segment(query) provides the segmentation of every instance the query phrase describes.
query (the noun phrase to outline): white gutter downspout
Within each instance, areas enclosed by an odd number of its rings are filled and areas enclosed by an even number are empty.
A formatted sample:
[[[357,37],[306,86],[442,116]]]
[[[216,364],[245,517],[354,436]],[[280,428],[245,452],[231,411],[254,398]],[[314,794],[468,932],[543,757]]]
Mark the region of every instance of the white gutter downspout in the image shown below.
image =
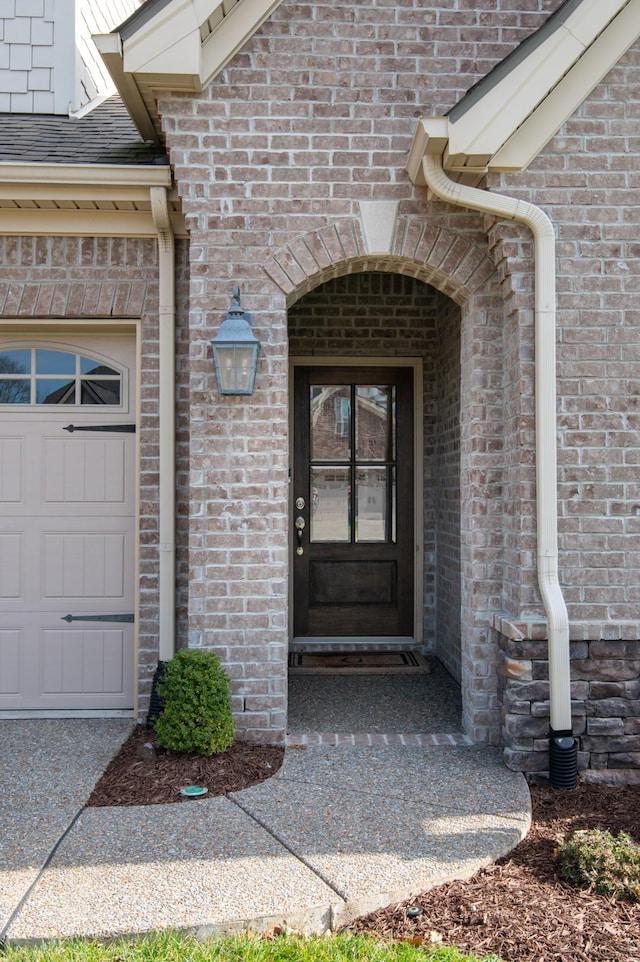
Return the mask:
[[[175,387],[175,242],[170,217],[167,192],[165,187],[150,187],[150,195],[152,215],[158,238],[159,266],[159,660],[163,662],[171,659],[175,652]]]
[[[536,445],[537,556],[538,581],[548,623],[548,643],[550,686],[550,724],[551,730],[550,769],[554,768],[554,741],[566,742],[572,731],[570,679],[569,624],[567,611],[558,578],[556,421],[556,346],[555,235],[551,221],[541,209],[527,202],[452,182],[443,170],[441,154],[426,154],[423,159],[423,171],[427,184],[438,197],[453,204],[524,223],[532,231],[535,251],[535,389]],[[577,749],[571,737],[572,754],[576,755]],[[557,784],[553,787],[573,787],[568,784]]]

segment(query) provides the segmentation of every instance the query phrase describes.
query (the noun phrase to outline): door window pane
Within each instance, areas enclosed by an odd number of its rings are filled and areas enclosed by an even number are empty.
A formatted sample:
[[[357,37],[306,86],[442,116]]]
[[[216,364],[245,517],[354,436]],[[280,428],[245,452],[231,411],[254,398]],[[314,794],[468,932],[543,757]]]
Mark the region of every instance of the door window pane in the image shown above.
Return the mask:
[[[391,388],[375,386],[356,386],[356,456],[358,460],[375,461],[385,461],[389,459],[391,454],[389,446],[391,422]]]
[[[36,382],[36,404],[75,404],[75,380],[49,379],[38,379]]]
[[[27,349],[2,352],[0,354],[0,374],[30,375],[31,371],[31,351]]]
[[[378,542],[395,541],[395,509],[394,470],[380,467],[361,468],[356,471],[356,515],[355,538],[357,542]]]
[[[77,405],[98,405],[121,406],[123,377],[117,370],[94,359],[68,352],[36,348],[25,348],[0,353],[0,404]]]
[[[350,499],[351,495],[350,468],[338,466],[332,467],[315,467],[311,469],[311,526],[310,537],[312,542],[350,542]]]
[[[351,453],[351,386],[319,385],[310,385],[310,423],[311,461],[328,460],[336,461],[349,460]]]
[[[75,375],[76,371],[76,355],[64,352],[38,349],[36,352],[36,374],[41,375]]]
[[[116,405],[120,403],[120,384],[119,380],[105,380],[83,379],[81,382],[81,405],[101,404]]]
[[[29,404],[30,400],[31,384],[29,379],[0,379],[0,404]]]
[[[83,376],[88,374],[106,376],[118,376],[118,372],[115,370],[105,365],[101,364],[94,359],[85,357],[81,357],[80,362],[80,372]]]

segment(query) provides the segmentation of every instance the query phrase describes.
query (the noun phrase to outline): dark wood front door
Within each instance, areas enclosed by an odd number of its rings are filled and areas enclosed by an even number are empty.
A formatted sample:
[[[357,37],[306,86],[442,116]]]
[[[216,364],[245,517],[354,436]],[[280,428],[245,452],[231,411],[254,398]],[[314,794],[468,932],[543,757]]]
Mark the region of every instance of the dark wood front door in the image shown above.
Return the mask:
[[[294,548],[294,634],[298,637],[411,636],[413,632],[414,529],[413,506],[413,369],[400,367],[299,367],[295,369],[293,506]]]

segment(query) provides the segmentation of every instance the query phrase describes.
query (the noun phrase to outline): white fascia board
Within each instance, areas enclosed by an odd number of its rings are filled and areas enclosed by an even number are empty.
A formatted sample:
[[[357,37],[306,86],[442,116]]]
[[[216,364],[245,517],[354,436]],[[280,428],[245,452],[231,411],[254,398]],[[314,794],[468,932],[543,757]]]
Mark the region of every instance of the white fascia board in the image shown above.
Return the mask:
[[[35,236],[89,236],[134,237],[157,237],[157,229],[150,211],[65,210],[15,209],[4,209],[0,210],[0,235]],[[183,215],[172,212],[171,217],[172,229],[176,237],[184,238],[188,236]]]
[[[283,0],[238,0],[203,42],[200,27],[214,20],[216,11],[225,9],[222,0],[174,0],[153,17],[130,37],[123,40],[123,68],[126,73],[145,77],[154,88],[202,89],[219,73]]]
[[[520,171],[525,169],[610,70],[619,60],[640,35],[640,0],[631,0],[611,25],[590,47],[578,62],[525,121],[495,154],[491,161],[491,169],[498,171]]]
[[[201,77],[203,87],[210,83],[251,37],[262,24],[280,4],[283,0],[240,0],[207,38],[202,46],[202,70]]]
[[[164,76],[182,78],[181,85],[191,89],[200,89],[202,45],[199,27],[185,34],[181,31],[177,37],[175,31],[162,30],[163,38],[162,48],[158,51],[155,43],[137,43],[137,35],[123,42],[123,67],[125,73],[137,76],[153,75],[160,83]]]
[[[68,185],[96,187],[108,186],[115,189],[157,186],[172,187],[172,174],[169,166],[143,166],[82,164],[14,164],[0,161],[0,184],[31,185]]]
[[[450,124],[450,154],[472,157],[493,156],[535,110],[549,93],[574,66],[623,9],[631,5],[632,0],[584,0],[566,22],[559,25],[555,31],[468,110]],[[581,93],[583,99],[595,84],[591,84]],[[599,74],[605,73],[613,65],[610,60]],[[629,43],[633,42],[633,33],[629,38]]]
[[[140,133],[145,140],[154,142],[159,145],[160,141],[134,77],[124,72],[122,48],[120,36],[116,34],[94,35],[93,39],[120,95],[129,113]]]
[[[130,36],[123,39],[124,70],[129,73],[148,72],[148,64],[156,62],[160,58],[171,48],[183,49],[181,44],[186,43],[185,50],[190,47],[189,41],[195,38],[200,45],[199,27],[202,21],[197,17],[193,0],[174,0],[143,24]],[[190,67],[191,72],[198,72],[198,63],[192,64],[183,63],[185,68]],[[178,65],[174,59],[170,72],[175,72]],[[211,6],[218,5],[212,2]]]

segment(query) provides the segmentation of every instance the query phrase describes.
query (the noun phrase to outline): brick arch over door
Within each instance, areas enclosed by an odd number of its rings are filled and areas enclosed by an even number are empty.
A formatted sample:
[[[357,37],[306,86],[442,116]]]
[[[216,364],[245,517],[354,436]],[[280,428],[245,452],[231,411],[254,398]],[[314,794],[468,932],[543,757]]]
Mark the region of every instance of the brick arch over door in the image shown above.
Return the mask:
[[[459,475],[460,509],[458,531],[460,592],[459,663],[455,674],[461,682],[465,731],[476,741],[500,742],[500,716],[498,692],[498,647],[490,625],[503,590],[503,547],[500,537],[505,492],[504,464],[500,438],[505,425],[501,399],[504,356],[501,348],[506,318],[503,284],[489,243],[486,249],[478,232],[471,237],[446,227],[412,216],[398,218],[389,254],[369,254],[359,218],[342,220],[296,238],[271,255],[263,268],[291,311],[303,303],[301,299],[329,281],[363,273],[400,274],[425,283],[448,303],[447,315],[459,334],[457,357],[461,374],[456,410],[462,414],[459,422]],[[477,561],[482,561],[482,584],[477,580]]]
[[[315,287],[333,278],[349,273],[371,271],[408,274],[434,287],[460,305],[465,305],[496,271],[496,264],[478,245],[452,230],[427,223],[417,218],[400,217],[397,221],[390,253],[372,253],[367,252],[360,218],[345,219],[297,237],[270,257],[263,269],[285,295],[290,306]]]

